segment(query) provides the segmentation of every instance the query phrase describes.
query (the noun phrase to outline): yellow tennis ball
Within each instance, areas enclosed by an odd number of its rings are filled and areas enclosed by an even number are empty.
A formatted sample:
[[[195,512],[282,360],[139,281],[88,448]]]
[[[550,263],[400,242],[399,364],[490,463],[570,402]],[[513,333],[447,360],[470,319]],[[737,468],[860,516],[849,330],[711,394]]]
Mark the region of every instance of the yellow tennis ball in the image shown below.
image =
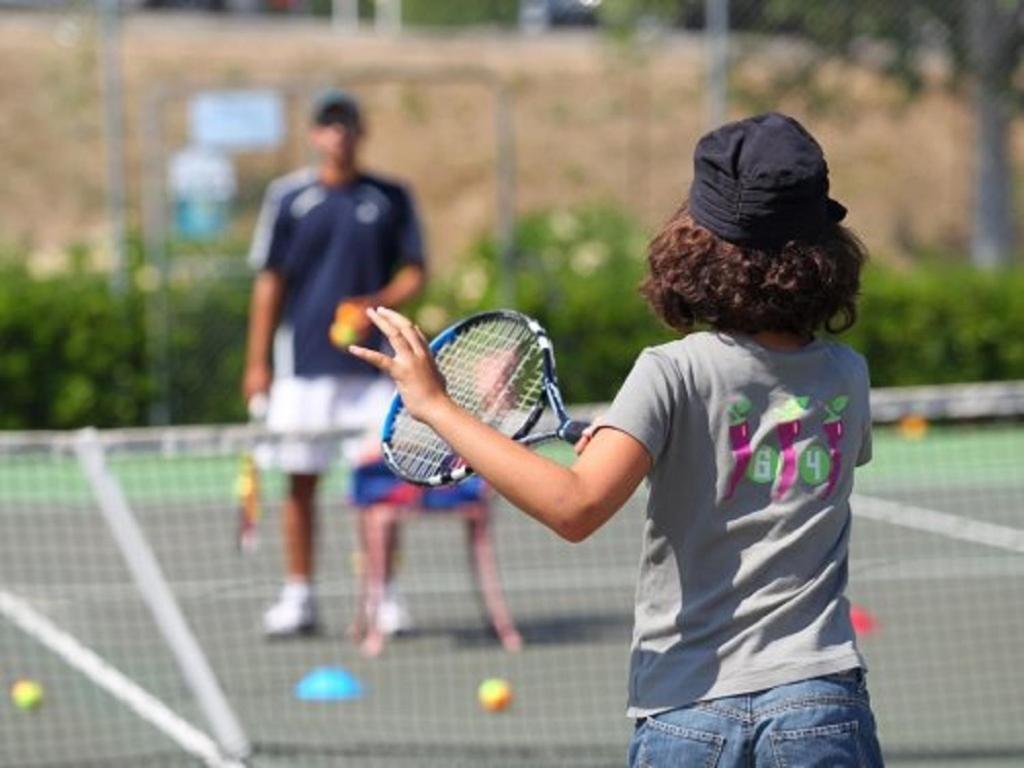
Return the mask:
[[[365,321],[365,313],[363,308],[355,303],[345,302],[336,307],[335,321],[344,324],[356,326]]]
[[[335,346],[342,348],[355,343],[358,339],[358,334],[352,326],[336,322],[331,325],[329,332],[330,339]]]
[[[900,433],[904,439],[913,440],[920,440],[926,436],[929,426],[927,419],[920,415],[915,414],[911,414],[902,418],[899,423]]]
[[[43,696],[43,688],[38,682],[31,680],[23,679],[17,681],[12,685],[10,693],[12,701],[16,707],[22,710],[31,710],[37,707],[41,704]]]
[[[480,684],[478,691],[478,699],[481,706],[489,712],[497,712],[506,709],[512,701],[512,693],[510,685],[506,680],[499,678],[487,678]]]

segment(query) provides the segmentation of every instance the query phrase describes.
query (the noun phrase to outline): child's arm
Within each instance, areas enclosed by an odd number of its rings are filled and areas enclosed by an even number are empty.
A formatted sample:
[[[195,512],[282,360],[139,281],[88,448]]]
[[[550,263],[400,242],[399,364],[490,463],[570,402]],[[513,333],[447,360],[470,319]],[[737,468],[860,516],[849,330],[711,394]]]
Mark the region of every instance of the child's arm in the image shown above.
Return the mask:
[[[349,347],[352,353],[392,376],[410,414],[433,429],[504,497],[569,541],[582,541],[609,519],[628,499],[650,469],[651,458],[642,444],[622,431],[602,428],[592,438],[585,452],[570,469],[537,454],[501,434],[462,409],[448,397],[422,334],[403,316],[387,309],[371,310],[367,314],[389,340],[396,354],[392,357],[360,347]]]

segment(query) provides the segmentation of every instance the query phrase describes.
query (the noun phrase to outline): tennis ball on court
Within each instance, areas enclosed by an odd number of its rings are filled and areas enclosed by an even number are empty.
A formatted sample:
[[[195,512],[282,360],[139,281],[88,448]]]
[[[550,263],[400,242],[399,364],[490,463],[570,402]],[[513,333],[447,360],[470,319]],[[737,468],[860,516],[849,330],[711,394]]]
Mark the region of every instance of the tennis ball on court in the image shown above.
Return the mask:
[[[37,682],[32,680],[22,679],[15,682],[12,686],[10,692],[11,699],[15,706],[20,709],[26,711],[34,709],[41,704],[43,696],[43,687]]]
[[[478,690],[478,700],[482,708],[490,712],[502,711],[508,707],[512,699],[512,693],[510,685],[506,680],[499,678],[488,678],[481,683]]]
[[[912,414],[904,417],[900,420],[899,425],[900,433],[904,439],[913,440],[917,440],[922,439],[926,435],[929,425],[927,419],[920,415]]]

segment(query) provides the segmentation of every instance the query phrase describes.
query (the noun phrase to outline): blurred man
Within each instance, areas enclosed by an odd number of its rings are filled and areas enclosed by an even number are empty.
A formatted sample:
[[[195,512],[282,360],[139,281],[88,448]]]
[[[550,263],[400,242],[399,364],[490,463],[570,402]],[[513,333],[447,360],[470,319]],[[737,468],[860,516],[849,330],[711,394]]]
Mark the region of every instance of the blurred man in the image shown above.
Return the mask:
[[[243,392],[246,401],[269,393],[268,428],[282,432],[305,432],[334,427],[355,427],[375,431],[382,420],[393,391],[390,383],[372,368],[344,351],[353,342],[378,346],[383,342],[362,311],[366,306],[398,306],[415,295],[425,282],[422,234],[412,197],[402,185],[363,172],[357,155],[365,132],[360,106],[350,94],[331,90],[315,101],[309,138],[318,158],[316,167],[298,171],[270,183],[250,250],[250,262],[258,271],[252,290]],[[274,465],[289,476],[283,515],[286,580],[278,600],[263,616],[264,632],[272,638],[314,632],[317,622],[314,581],[315,496],[319,477],[334,459],[333,447],[323,442],[290,439],[261,452],[263,465]],[[350,465],[356,464],[362,447],[351,440],[344,448]],[[391,629],[401,629],[401,614]],[[367,439],[376,444],[376,433]]]

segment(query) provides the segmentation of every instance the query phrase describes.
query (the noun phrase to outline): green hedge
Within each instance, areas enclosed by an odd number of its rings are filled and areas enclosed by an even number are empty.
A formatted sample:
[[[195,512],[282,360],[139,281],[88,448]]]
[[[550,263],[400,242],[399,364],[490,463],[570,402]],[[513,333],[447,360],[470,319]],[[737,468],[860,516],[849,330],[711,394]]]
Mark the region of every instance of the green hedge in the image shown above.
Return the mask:
[[[516,24],[518,17],[518,0],[474,0],[470,2],[463,0],[402,0],[403,23],[412,26],[459,26],[489,24],[509,26]]]
[[[857,324],[842,338],[867,356],[874,386],[888,386],[1024,379],[1024,270],[988,273],[961,267],[935,267],[902,273],[869,267],[864,281]]]
[[[148,423],[157,403],[166,401],[169,418],[176,423],[238,421],[244,414],[239,392],[249,286],[248,281],[223,279],[200,284],[176,283],[167,292],[165,364],[162,377],[153,375],[151,360],[162,351],[147,339],[147,329],[163,316],[157,294],[132,287],[121,296],[111,293],[106,276],[82,269],[33,279],[23,267],[9,262],[0,263],[0,429],[14,429],[134,426]]]
[[[476,25],[488,25],[511,26],[516,24],[518,19],[518,0],[401,0],[402,24],[412,27],[452,27]],[[332,0],[314,0],[312,4],[312,13],[322,16],[329,16],[332,12]],[[358,5],[359,15],[364,20],[372,19],[374,15],[374,3],[370,0],[360,0]]]
[[[147,422],[162,389],[168,390],[169,416],[174,423],[237,421],[243,417],[239,391],[250,281],[243,269],[172,284],[167,294],[167,314],[160,313],[159,294],[132,289],[120,297],[110,294],[105,277],[81,268],[33,279],[16,259],[0,257],[0,429],[139,425]],[[550,212],[524,217],[517,230],[517,267],[512,287],[517,307],[539,319],[554,336],[564,391],[570,402],[598,402],[612,397],[641,347],[673,338],[651,314],[635,290],[643,274],[647,232],[614,208],[595,207],[571,212]],[[934,267],[906,273],[871,267],[866,274],[858,324],[841,338],[867,355],[875,386],[1024,379],[1024,270],[986,274],[962,268]],[[431,332],[470,312],[501,305],[500,260],[494,241],[485,237],[463,257],[456,270],[434,277],[426,295],[413,310],[421,324]],[[146,328],[165,316],[169,333],[163,377],[150,376],[150,356],[160,352],[155,342],[147,345]]]
[[[151,392],[145,373],[142,328],[143,305],[138,294],[131,293],[119,298],[111,297],[105,279],[79,271],[35,280],[23,268],[11,263],[0,265],[0,428],[63,428],[94,424],[102,426],[137,424],[143,421]]]
[[[247,318],[252,277],[248,270],[240,270],[215,280],[177,283],[170,291],[168,316],[170,329],[166,383],[169,418],[172,423],[214,423],[242,420],[246,417],[239,389],[244,361]]]

